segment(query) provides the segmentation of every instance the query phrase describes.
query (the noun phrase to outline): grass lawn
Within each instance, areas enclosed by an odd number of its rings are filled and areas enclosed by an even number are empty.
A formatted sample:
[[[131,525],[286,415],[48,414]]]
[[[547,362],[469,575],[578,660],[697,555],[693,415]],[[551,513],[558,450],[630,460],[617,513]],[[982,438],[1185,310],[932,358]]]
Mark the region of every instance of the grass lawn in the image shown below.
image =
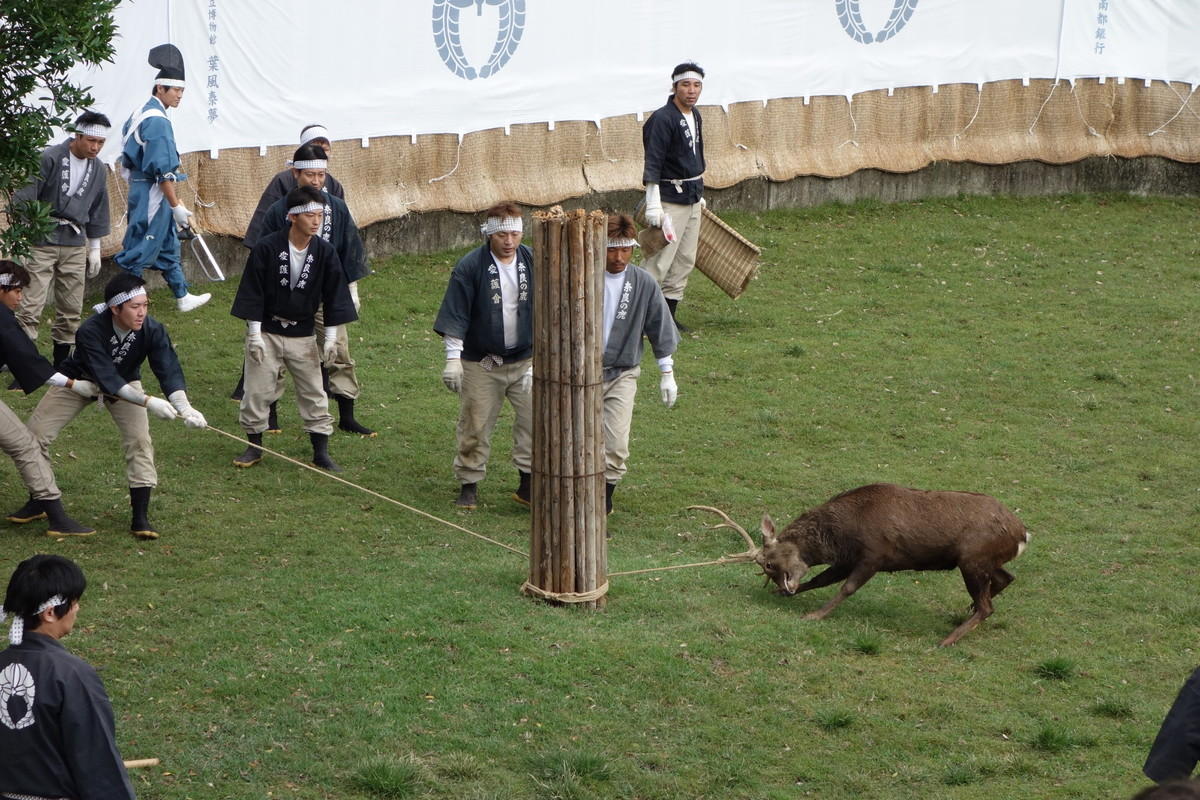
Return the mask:
[[[740,539],[688,505],[720,506],[754,533],[764,510],[781,524],[839,492],[872,481],[990,493],[1017,512],[1034,535],[992,617],[949,650],[936,646],[968,613],[969,598],[956,572],[881,574],[821,622],[804,621],[835,589],[781,598],[749,566],[714,566],[613,577],[604,611],[549,606],[518,594],[528,568],[521,556],[270,456],[249,471],[231,466],[242,447],[219,434],[152,420],[160,476],[150,515],[164,536],[153,544],[132,540],[118,431],[100,410],[85,412],[52,447],[68,510],[100,531],[88,539],[53,541],[39,524],[0,527],[0,570],[5,581],[18,560],[46,550],[77,559],[91,582],[68,647],[99,668],[113,700],[124,757],[162,760],[132,775],[141,798],[564,798],[1112,798],[1122,800],[1147,783],[1139,769],[1167,706],[1197,661],[1200,488],[1195,481],[1199,289],[1197,200],[1098,196],[1038,199],[968,198],[893,205],[866,203],[723,217],[763,249],[761,275],[736,302],[695,272],[679,315],[693,330],[675,354],[680,402],[666,410],[648,367],[634,418],[631,469],[616,493],[609,558],[612,573],[695,562],[744,549]],[[337,433],[329,448],[351,482],[525,551],[529,514],[508,497],[516,483],[506,411],[475,512],[457,512],[451,463],[458,399],[441,386],[442,346],[430,328],[457,252],[382,260],[362,286],[364,319],[350,328],[363,389],[358,418],[381,433],[371,440]],[[227,314],[236,286],[220,284],[206,309],[181,316],[163,289],[152,296],[184,362],[191,398],[212,426],[237,434],[237,405],[227,399],[239,372],[243,326]],[[299,460],[311,454],[290,393],[282,403],[285,432],[265,444]],[[6,512],[26,498],[10,465]],[[41,395],[3,398],[25,417]]]

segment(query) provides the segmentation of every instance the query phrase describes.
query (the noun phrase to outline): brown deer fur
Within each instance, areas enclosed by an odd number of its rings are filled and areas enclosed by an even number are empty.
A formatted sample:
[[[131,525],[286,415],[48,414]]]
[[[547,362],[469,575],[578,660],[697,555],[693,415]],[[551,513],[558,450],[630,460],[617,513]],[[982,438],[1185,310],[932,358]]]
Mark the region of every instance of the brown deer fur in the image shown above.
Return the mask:
[[[1018,556],[1030,538],[1022,522],[998,500],[983,494],[954,491],[928,491],[879,483],[850,490],[801,515],[777,535],[769,515],[762,516],[763,548],[756,561],[786,596],[844,581],[836,595],[820,609],[805,616],[809,619],[822,619],[878,572],[959,569],[973,601],[974,613],[940,644],[949,647],[993,613],[992,601],[1014,578],[1002,565]],[[803,583],[799,583],[812,566],[827,564],[827,569]]]

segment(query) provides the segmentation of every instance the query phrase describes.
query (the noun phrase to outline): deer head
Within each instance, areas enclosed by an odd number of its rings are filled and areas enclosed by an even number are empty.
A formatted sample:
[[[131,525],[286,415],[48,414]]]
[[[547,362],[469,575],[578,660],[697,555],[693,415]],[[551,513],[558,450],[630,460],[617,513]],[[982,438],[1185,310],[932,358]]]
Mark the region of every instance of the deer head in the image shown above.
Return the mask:
[[[777,537],[775,526],[769,515],[763,514],[761,526],[763,546],[757,560],[769,580],[773,581],[784,595],[790,596],[795,594],[801,581],[809,569],[809,565],[802,559],[800,550],[795,541],[788,539],[781,540]]]

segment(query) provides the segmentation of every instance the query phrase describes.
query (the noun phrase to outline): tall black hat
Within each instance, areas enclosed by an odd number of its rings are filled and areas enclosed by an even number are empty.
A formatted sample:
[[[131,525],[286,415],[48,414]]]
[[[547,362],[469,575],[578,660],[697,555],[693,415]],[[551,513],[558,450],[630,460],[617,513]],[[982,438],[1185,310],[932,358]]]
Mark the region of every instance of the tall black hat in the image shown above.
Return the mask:
[[[175,45],[167,43],[157,46],[149,51],[148,62],[151,66],[159,69],[155,79],[156,85],[179,87],[184,87],[185,68],[182,55]]]

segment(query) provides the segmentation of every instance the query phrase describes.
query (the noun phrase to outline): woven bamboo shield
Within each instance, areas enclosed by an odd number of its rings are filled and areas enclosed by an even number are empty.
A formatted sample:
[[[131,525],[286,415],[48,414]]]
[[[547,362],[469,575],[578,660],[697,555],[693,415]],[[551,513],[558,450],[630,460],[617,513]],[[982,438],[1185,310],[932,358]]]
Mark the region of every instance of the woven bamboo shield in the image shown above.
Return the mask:
[[[695,266],[733,299],[738,297],[757,274],[760,249],[744,238],[705,206],[702,213]]]

